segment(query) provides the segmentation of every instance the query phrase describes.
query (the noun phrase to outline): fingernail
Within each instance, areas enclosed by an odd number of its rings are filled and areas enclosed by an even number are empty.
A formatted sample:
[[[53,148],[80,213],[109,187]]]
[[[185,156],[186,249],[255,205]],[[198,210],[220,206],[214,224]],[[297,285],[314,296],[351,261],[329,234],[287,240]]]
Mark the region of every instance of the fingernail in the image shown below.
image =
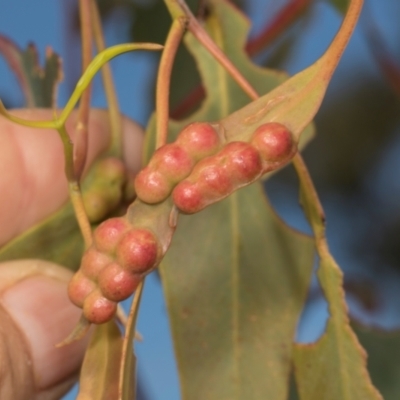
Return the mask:
[[[3,306],[20,329],[25,339],[31,355],[36,386],[38,390],[50,387],[69,377],[78,370],[82,361],[87,341],[83,340],[61,348],[56,348],[55,345],[63,340],[70,333],[80,316],[81,310],[71,304],[67,295],[67,287],[68,279],[64,276],[36,275],[28,276],[8,287],[1,293],[0,300]]]

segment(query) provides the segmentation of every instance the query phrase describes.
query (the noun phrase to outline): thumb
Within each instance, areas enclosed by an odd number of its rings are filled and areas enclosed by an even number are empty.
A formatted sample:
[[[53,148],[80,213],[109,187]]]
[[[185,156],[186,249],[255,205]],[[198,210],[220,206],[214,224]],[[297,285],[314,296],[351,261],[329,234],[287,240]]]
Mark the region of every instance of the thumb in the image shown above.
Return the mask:
[[[23,400],[27,399],[42,400],[58,399],[75,383],[88,338],[60,348],[54,347],[59,343],[71,332],[80,315],[80,310],[72,305],[67,296],[67,284],[72,275],[69,271],[55,264],[40,260],[18,260],[0,264],[0,399]]]

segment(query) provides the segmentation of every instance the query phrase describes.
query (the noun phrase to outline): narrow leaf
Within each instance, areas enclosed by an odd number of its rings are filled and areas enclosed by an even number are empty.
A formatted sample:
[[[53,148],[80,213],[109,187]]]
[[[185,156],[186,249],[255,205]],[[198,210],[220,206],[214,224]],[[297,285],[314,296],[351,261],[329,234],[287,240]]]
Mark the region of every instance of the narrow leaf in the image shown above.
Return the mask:
[[[261,186],[257,183],[236,193],[229,198],[193,216],[181,217],[170,249],[163,261],[161,272],[171,323],[181,383],[182,398],[194,400],[266,399],[282,400],[287,399],[292,345],[298,320],[306,295],[311,274],[314,249],[310,239],[291,230],[278,219],[264,198]]]
[[[54,213],[9,242],[0,248],[0,261],[24,258],[39,258],[59,264],[73,270],[77,270],[79,266],[83,250],[83,245],[82,236],[70,200],[64,206]],[[122,196],[124,181],[123,177],[116,179],[107,175],[104,170],[97,167],[101,164],[102,158],[99,161],[93,164],[82,185],[82,190],[85,198],[85,194],[95,191],[103,202],[109,202],[108,213],[113,212],[119,206]]]
[[[300,400],[375,400],[383,399],[372,383],[368,374],[366,366],[366,353],[359,343],[356,336],[350,327],[345,300],[343,286],[343,274],[330,253],[325,238],[325,221],[324,214],[314,187],[305,167],[300,158],[295,158],[295,165],[300,181],[300,200],[308,220],[314,232],[320,263],[317,273],[319,281],[328,303],[330,316],[328,320],[326,330],[322,337],[314,344],[306,345],[296,344],[294,350],[294,364],[296,381]]]
[[[0,261],[10,260],[24,258],[37,258],[57,263],[73,270],[78,269],[83,250],[83,244],[82,237],[71,205],[69,202],[58,211],[9,242],[0,249]]]
[[[38,62],[38,56],[36,48],[33,44],[30,44],[22,54],[23,68],[28,79],[28,83],[31,89],[33,96],[33,103],[32,107],[41,107],[56,108],[56,93],[59,82],[63,79],[63,75],[61,67],[61,59],[53,52],[51,48],[47,48],[44,68],[41,67]]]
[[[173,140],[183,127],[194,121],[217,121],[225,117],[249,103],[250,99],[224,69],[215,60],[210,54],[189,32],[185,37],[185,45],[193,56],[197,64],[206,93],[206,97],[199,109],[189,117],[181,121],[171,120],[169,126],[169,139]],[[207,20],[206,27],[218,45],[222,48],[229,58],[260,94],[269,93],[283,83],[289,77],[286,73],[266,68],[262,68],[253,63],[244,50],[249,29],[249,21],[237,10],[222,0],[211,3],[212,13]],[[144,154],[144,162],[148,161],[155,149],[154,131],[155,127],[155,115],[148,124]],[[300,148],[304,147],[312,138],[314,134],[314,126],[310,123],[303,132],[301,139]],[[236,140],[241,140],[241,134],[237,136],[229,135]]]
[[[302,345],[298,344],[295,346],[294,359],[295,372],[299,395],[301,400],[338,400],[372,400],[382,399],[382,397],[372,384],[366,368],[366,353],[359,343],[349,324],[344,296],[342,287],[343,283],[342,273],[334,260],[329,254],[322,258],[318,272],[318,277],[329,305],[330,316],[325,333],[316,343],[309,345]]]
[[[181,383],[182,398],[192,400],[272,398],[276,400],[287,399],[293,337],[306,294],[312,266],[314,248],[310,239],[292,230],[277,218],[266,199],[261,185],[257,183],[236,193],[229,198],[193,216],[180,216],[177,230],[161,267],[161,274],[167,300]],[[286,80],[285,74],[255,66],[243,51],[249,26],[247,21],[229,2],[217,1],[213,3],[205,26],[214,39],[250,82],[257,85],[260,92],[268,92]],[[200,109],[188,119],[179,122],[173,121],[169,125],[171,140],[186,125],[193,121],[217,121],[250,102],[248,98],[228,74],[189,33],[184,40],[196,60],[206,89],[207,96]],[[145,157],[149,158],[154,148],[154,118],[148,128]],[[310,137],[313,132],[311,127],[306,129]]]
[[[14,71],[25,97],[27,107],[55,107],[56,91],[59,83],[62,79],[63,75],[60,57],[53,52],[51,48],[47,48],[45,64],[43,69],[39,64],[37,50],[33,44],[29,44],[24,52],[15,42],[0,34],[0,52],[4,57],[12,70]]]
[[[105,324],[96,326],[90,341],[89,346],[86,352],[80,375],[80,386],[77,400],[108,400],[117,399],[118,393],[119,371],[119,367],[122,351],[122,336],[115,322],[111,321]]]
[[[333,73],[351,35],[361,10],[362,0],[352,0],[347,13],[340,29],[332,43],[324,55],[314,64],[289,79],[277,88],[223,119],[220,123],[223,129],[227,141],[236,140],[248,141],[257,127],[268,122],[280,122],[291,130],[295,138],[299,139],[302,132],[312,119],[319,108]]]

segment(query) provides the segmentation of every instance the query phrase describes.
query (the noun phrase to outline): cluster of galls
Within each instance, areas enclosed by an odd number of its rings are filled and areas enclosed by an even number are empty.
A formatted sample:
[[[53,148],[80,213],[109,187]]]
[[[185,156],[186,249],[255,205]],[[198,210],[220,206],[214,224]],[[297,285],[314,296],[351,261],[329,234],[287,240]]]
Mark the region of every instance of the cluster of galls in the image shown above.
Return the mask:
[[[171,196],[175,205],[180,212],[188,214],[196,213],[207,206],[228,196],[236,190],[255,181],[262,175],[283,165],[293,157],[297,148],[290,131],[280,123],[267,123],[257,128],[249,142],[229,142],[223,146],[223,140],[213,126],[207,123],[193,123],[182,130],[174,143],[163,146],[155,152],[149,163],[135,178],[135,189],[138,199],[149,204],[156,204]],[[156,234],[147,228],[134,227],[124,218],[112,218],[99,225],[94,234],[94,245],[84,253],[80,270],[75,275],[69,286],[69,294],[71,299],[77,306],[82,307],[85,317],[92,323],[102,323],[111,319],[115,313],[118,302],[127,298],[133,293],[144,276],[156,267],[163,256]]]
[[[267,123],[259,127],[254,133],[249,143],[240,141],[230,142],[222,146],[219,136],[212,126],[207,123],[196,123],[188,126],[180,134],[174,143],[165,145],[155,152],[147,167],[142,170],[135,179],[135,186],[137,195],[143,202],[154,204],[162,201],[172,194],[173,200],[180,212],[187,214],[195,213],[212,204],[228,196],[236,190],[255,181],[262,175],[286,163],[294,154],[297,149],[290,132],[286,127],[278,123]]]
[[[90,171],[83,184],[83,201],[88,218],[91,223],[98,223],[114,212],[122,203],[129,203],[135,198],[134,185],[134,179],[121,160],[114,157],[106,157],[97,162]]]
[[[69,296],[74,304],[82,308],[86,319],[93,323],[102,323],[111,319],[117,310],[117,303],[129,297],[135,290],[145,274],[155,268],[161,256],[161,252],[156,235],[147,228],[135,228],[127,222],[125,218],[110,218],[98,226],[94,233],[94,243],[84,254],[79,271],[75,274],[69,285]]]

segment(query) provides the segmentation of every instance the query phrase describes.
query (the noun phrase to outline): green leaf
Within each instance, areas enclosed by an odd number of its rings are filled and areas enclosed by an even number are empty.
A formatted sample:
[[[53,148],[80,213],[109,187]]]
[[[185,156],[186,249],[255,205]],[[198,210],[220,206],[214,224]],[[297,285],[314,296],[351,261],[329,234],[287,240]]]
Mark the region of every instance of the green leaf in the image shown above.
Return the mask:
[[[119,367],[122,351],[122,336],[115,322],[113,320],[108,323],[96,326],[91,338],[83,363],[80,376],[80,385],[77,400],[109,400],[118,398]]]
[[[327,87],[357,22],[363,0],[352,0],[339,31],[325,54],[312,65],[289,79],[263,96],[234,112],[229,108],[236,100],[240,103],[244,93],[220,65],[213,65],[214,72],[207,71],[211,66],[211,61],[207,64],[208,68],[203,72],[205,59],[212,59],[204,48],[202,58],[195,54],[208,95],[203,106],[198,113],[193,115],[193,119],[199,121],[208,105],[208,120],[218,121],[220,130],[224,135],[227,142],[235,140],[249,141],[256,129],[262,124],[270,122],[279,122],[288,127],[296,140],[300,140],[300,135],[304,136],[303,132],[316,114],[324,97]],[[262,80],[252,81],[252,74],[247,75],[244,66],[251,69],[251,64],[243,52],[244,40],[238,28],[237,21],[229,20],[225,21],[216,17],[219,8],[224,7],[224,1],[211,1],[215,14],[210,16],[207,21],[208,30],[216,43],[227,55],[253,86],[257,88]],[[145,155],[148,157],[154,145],[150,144]],[[188,42],[193,52],[197,44]],[[236,40],[229,37],[228,33],[237,32],[233,36]],[[220,34],[226,27],[225,36]],[[177,132],[171,127],[172,132]]]
[[[398,400],[400,397],[400,373],[398,352],[394,349],[400,348],[400,334],[399,330],[390,332],[380,331],[376,329],[370,329],[355,325],[355,331],[361,343],[368,353],[368,368],[370,372],[372,380],[382,394],[384,400]]]
[[[325,332],[317,342],[307,345],[298,344],[294,346],[294,365],[296,381],[300,400],[381,400],[382,396],[373,385],[368,374],[366,366],[366,353],[359,343],[356,336],[350,327],[343,287],[343,274],[330,253],[325,239],[325,217],[314,187],[305,166],[300,159],[296,157],[295,165],[300,181],[300,200],[308,220],[314,232],[320,263],[317,273],[320,284],[328,303],[330,315]]]
[[[193,400],[261,398],[287,399],[290,370],[292,343],[297,323],[305,298],[312,270],[314,247],[310,239],[292,230],[277,218],[266,199],[261,185],[257,183],[236,193],[227,199],[193,216],[180,216],[172,244],[161,265],[161,274],[168,306],[181,383],[182,398]],[[184,121],[172,121],[169,128],[171,140],[186,125],[193,121],[217,121],[248,103],[249,99],[227,73],[191,35],[186,35],[185,43],[197,62],[207,94],[200,110]],[[285,74],[256,66],[248,58],[243,49],[249,27],[247,20],[228,2],[214,2],[206,27],[218,44],[252,84],[262,93],[272,90],[288,78]],[[154,148],[154,117],[148,127],[145,157],[150,157]],[[312,127],[307,127],[308,136],[312,135]]]
[[[56,107],[56,93],[59,82],[63,79],[63,75],[60,57],[53,52],[51,48],[47,48],[44,69],[39,64],[37,50],[34,44],[29,44],[24,51],[17,46],[14,42],[4,36],[0,35],[0,53],[4,56],[10,67],[14,71],[25,96],[26,104],[29,107],[43,107],[52,108]]]
[[[51,48],[46,48],[45,64],[43,69],[38,63],[38,56],[36,48],[33,44],[30,44],[22,55],[24,69],[27,76],[30,88],[33,95],[33,102],[32,107],[43,107],[56,108],[56,93],[59,82],[63,79],[63,75],[61,67],[61,60],[57,54],[53,52]]]
[[[36,258],[54,262],[73,270],[78,269],[83,250],[83,241],[73,210],[72,206],[69,202],[58,211],[30,229],[26,231],[8,243],[0,249],[0,262],[10,260],[25,258]]]
[[[291,230],[278,219],[266,201],[260,184],[256,183],[235,193],[227,199],[193,216],[180,217],[172,245],[162,264],[161,275],[167,301],[180,377],[182,398],[191,400],[202,399],[212,400],[255,399],[270,398],[276,400],[287,399],[291,359],[292,343],[298,319],[305,299],[312,270],[314,248],[310,239]]]
[[[227,141],[236,140],[248,141],[256,129],[262,124],[269,122],[279,122],[289,128],[297,140],[317,112],[324,97],[327,87],[357,22],[363,0],[353,0],[350,5],[339,31],[325,54],[312,65],[289,79],[275,89],[232,114],[219,121]]]
[[[9,260],[25,258],[33,258],[47,260],[64,266],[72,270],[78,270],[83,252],[83,242],[81,233],[70,201],[67,201],[65,205],[57,211],[31,228],[21,234],[0,248],[0,262]],[[123,193],[124,180],[122,176],[116,178],[113,174],[109,174],[101,166],[104,159],[100,158],[91,168],[82,185],[82,190],[84,195],[94,191],[98,192],[99,186],[101,190],[98,194],[101,200],[109,201],[112,197],[112,202],[106,205],[106,211],[110,213],[114,211],[119,206]]]
[[[330,317],[324,334],[316,343],[308,345],[295,345],[294,362],[296,379],[300,400],[338,400],[372,400],[382,399],[382,397],[373,385],[369,377],[366,367],[366,353],[359,343],[349,324],[344,296],[342,273],[332,257],[328,255],[321,259],[318,275],[319,280],[329,305]]]
[[[183,121],[171,121],[169,127],[169,137],[172,141],[184,126],[194,121],[218,121],[251,102],[249,98],[225,70],[189,32],[185,37],[185,44],[194,57],[206,90],[206,97],[199,110]],[[288,77],[286,73],[256,66],[249,58],[244,49],[249,28],[249,23],[237,9],[230,6],[224,1],[213,2],[213,13],[209,16],[206,26],[215,41],[224,51],[228,57],[260,94],[268,93],[283,83]],[[155,149],[155,138],[154,134],[155,124],[154,114],[148,126],[144,151],[144,162],[148,161]],[[310,124],[303,130],[301,148],[314,136],[314,127]],[[225,11],[229,16],[229,18],[224,15]]]

